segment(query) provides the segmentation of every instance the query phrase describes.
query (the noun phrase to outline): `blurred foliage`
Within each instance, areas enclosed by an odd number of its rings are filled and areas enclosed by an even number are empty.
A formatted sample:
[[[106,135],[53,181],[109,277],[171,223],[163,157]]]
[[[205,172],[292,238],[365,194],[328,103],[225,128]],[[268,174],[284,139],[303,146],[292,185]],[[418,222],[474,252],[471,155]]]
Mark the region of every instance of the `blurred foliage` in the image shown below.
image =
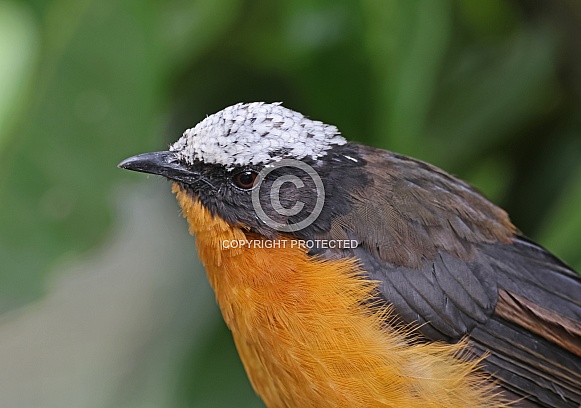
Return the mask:
[[[64,260],[78,256],[103,241],[112,223],[111,198],[112,187],[122,179],[139,177],[116,170],[116,163],[131,154],[161,149],[207,115],[239,101],[283,101],[286,106],[339,127],[347,138],[383,147],[429,161],[470,181],[508,211],[518,227],[576,268],[581,270],[581,3],[575,0],[536,1],[532,0],[363,0],[273,1],[263,0],[177,0],[164,2],[151,0],[23,0],[0,2],[0,220],[0,311],[15,308],[43,294],[46,275]],[[184,383],[176,388],[178,406],[259,406],[238,366],[236,375],[228,369],[237,363],[227,331],[217,330],[214,342],[192,352],[183,371]]]

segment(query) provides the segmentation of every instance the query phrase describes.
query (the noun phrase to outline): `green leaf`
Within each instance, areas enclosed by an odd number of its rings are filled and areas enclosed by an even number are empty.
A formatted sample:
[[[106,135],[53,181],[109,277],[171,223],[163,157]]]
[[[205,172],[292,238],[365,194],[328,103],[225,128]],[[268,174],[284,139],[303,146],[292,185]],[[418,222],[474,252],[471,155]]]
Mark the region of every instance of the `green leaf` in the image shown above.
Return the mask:
[[[23,4],[12,2],[0,2],[0,82],[2,86],[2,92],[0,92],[0,153],[8,138],[15,133],[10,132],[23,108],[30,91],[30,85],[33,78],[35,63],[38,57],[39,47],[38,29],[33,19],[31,11]]]
[[[374,101],[376,121],[375,142],[398,152],[410,155],[418,155],[422,148],[422,139],[425,133],[425,126],[444,56],[447,50],[451,26],[451,9],[449,1],[439,0],[422,0],[418,1],[396,0],[369,0],[364,3],[366,7],[368,26],[367,48],[374,71],[374,81],[377,85]]]

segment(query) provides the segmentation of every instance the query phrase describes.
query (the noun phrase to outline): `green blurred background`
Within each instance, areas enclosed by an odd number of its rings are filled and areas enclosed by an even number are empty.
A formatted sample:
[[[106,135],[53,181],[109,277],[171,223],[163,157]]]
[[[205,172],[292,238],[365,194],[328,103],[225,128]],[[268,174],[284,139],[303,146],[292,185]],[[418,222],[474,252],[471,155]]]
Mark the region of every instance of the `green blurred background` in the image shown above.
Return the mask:
[[[581,6],[580,0],[364,0],[360,1],[178,0],[0,0],[0,407],[262,407],[248,383],[195,254],[195,246],[165,181],[119,170],[115,164],[132,154],[162,149],[204,117],[238,101],[278,101],[313,118],[337,125],[346,137],[427,160],[473,183],[494,201],[506,208],[519,228],[579,270],[581,265]]]

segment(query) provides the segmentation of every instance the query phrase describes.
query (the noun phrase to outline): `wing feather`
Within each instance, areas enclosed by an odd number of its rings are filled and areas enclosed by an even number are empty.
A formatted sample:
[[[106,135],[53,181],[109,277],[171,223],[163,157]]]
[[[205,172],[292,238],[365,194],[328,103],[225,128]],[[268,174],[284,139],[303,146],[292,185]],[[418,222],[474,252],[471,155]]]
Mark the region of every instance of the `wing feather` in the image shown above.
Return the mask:
[[[458,341],[467,335],[476,354],[486,356],[484,367],[511,394],[524,399],[518,406],[579,407],[581,401],[581,277],[544,249],[518,234],[505,213],[465,183],[426,163],[368,147],[360,147],[361,155],[368,162],[367,173],[373,175],[363,189],[350,192],[352,203],[351,211],[336,217],[327,238],[350,237],[361,244],[355,249],[341,252],[323,251],[320,255],[329,257],[348,256],[359,259],[369,278],[379,282],[379,296],[391,305],[404,324],[417,324],[419,332],[429,340]]]

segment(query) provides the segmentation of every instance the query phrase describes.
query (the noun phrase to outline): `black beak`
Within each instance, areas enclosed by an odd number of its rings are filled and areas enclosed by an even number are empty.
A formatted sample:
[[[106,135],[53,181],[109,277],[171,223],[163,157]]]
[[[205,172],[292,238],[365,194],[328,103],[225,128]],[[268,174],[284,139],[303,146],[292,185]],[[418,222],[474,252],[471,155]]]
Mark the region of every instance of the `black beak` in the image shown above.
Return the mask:
[[[128,158],[119,163],[118,167],[124,169],[163,176],[169,179],[183,182],[187,184],[191,184],[200,180],[200,173],[184,165],[179,162],[175,153],[168,151],[163,151],[159,152],[155,152],[142,154]]]

